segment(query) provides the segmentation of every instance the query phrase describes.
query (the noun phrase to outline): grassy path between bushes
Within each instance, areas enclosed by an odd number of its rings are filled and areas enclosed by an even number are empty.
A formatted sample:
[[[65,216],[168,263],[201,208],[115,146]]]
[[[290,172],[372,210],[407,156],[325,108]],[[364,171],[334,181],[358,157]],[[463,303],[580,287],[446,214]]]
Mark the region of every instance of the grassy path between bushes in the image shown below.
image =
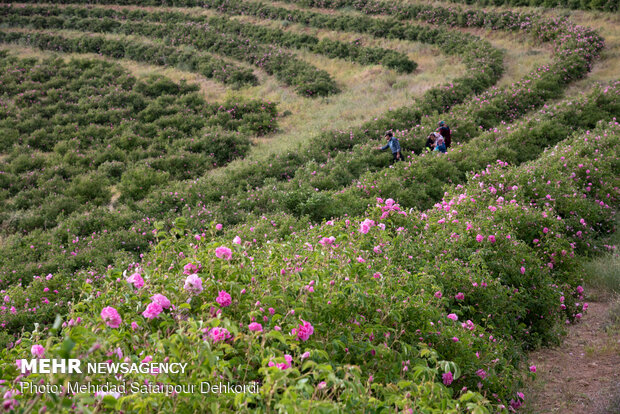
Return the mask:
[[[524,414],[547,413],[564,413],[615,414],[620,412],[620,373],[617,369],[620,365],[620,298],[616,296],[606,295],[589,302],[590,307],[582,322],[571,327],[561,347],[534,352],[530,357],[531,364],[536,365],[538,378],[527,387]]]
[[[620,253],[617,248],[620,243],[620,234],[617,230],[606,243],[610,251],[585,264],[586,276],[586,302],[590,305],[580,324],[571,324],[561,347],[542,349],[530,354],[530,365],[537,365],[537,377],[535,381],[530,382],[524,391],[526,395],[526,403],[523,408],[524,414],[552,413],[581,414],[620,414],[620,347]]]

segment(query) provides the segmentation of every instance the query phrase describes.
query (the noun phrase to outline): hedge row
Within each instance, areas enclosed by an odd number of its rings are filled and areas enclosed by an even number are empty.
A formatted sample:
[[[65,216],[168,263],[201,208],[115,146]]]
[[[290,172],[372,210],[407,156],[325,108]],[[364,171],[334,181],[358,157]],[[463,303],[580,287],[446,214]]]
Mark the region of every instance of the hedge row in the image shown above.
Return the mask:
[[[99,36],[87,35],[70,38],[52,33],[22,32],[0,32],[0,43],[16,43],[45,50],[50,50],[65,53],[95,53],[109,56],[118,59],[123,58],[154,65],[175,67],[202,75],[206,78],[218,80],[224,84],[237,88],[247,85],[256,85],[258,82],[257,78],[251,70],[223,61],[219,58],[194,51],[184,50],[159,44],[141,42],[134,40],[114,40]],[[120,42],[125,46],[121,50],[117,47]]]
[[[224,17],[216,16],[209,17],[201,16],[193,16],[186,13],[166,11],[122,10],[116,10],[105,8],[62,7],[5,7],[0,9],[0,15],[16,15],[33,17],[27,24],[37,28],[44,27],[46,23],[38,23],[37,19],[53,17],[65,19],[80,18],[80,19],[93,18],[105,20],[111,19],[125,21],[144,21],[162,23],[205,23],[222,33],[228,33],[250,39],[265,44],[275,44],[290,48],[304,49],[333,58],[339,58],[349,60],[364,65],[381,64],[394,69],[400,72],[409,73],[416,69],[417,64],[409,59],[405,54],[388,49],[362,46],[356,43],[347,43],[326,39],[319,40],[317,37],[305,34],[298,34],[252,24],[244,23]],[[109,26],[105,31],[110,31]]]
[[[81,19],[75,18],[66,20],[59,17],[44,18],[36,15],[31,18],[12,15],[1,19],[4,24],[20,27],[26,25],[42,29],[71,29],[83,31],[118,33],[163,39],[170,45],[189,45],[204,51],[227,56],[250,63],[266,71],[287,85],[294,87],[297,93],[307,97],[324,96],[340,91],[327,72],[319,69],[274,46],[263,45],[250,41],[250,39],[228,33],[224,34],[207,24],[159,24],[143,22],[120,22],[109,19]],[[114,57],[124,57],[127,42],[119,41],[109,41],[108,54]]]
[[[489,6],[527,7],[562,8],[589,10],[594,10],[610,12],[618,11],[620,3],[616,0],[448,0],[455,3],[461,3],[470,5]]]
[[[471,141],[461,145],[455,144],[447,155],[432,153],[418,155],[405,151],[407,162],[396,164],[395,168],[385,169],[389,164],[390,155],[377,153],[374,143],[358,145],[350,152],[343,152],[324,162],[310,162],[297,170],[295,176],[288,181],[276,183],[272,182],[248,192],[239,193],[208,206],[202,217],[194,214],[191,218],[184,214],[192,226],[199,228],[215,218],[221,222],[236,223],[251,220],[252,214],[265,215],[283,212],[299,217],[308,215],[315,222],[345,215],[355,215],[363,213],[376,197],[391,196],[405,207],[428,208],[442,197],[444,184],[457,184],[465,182],[469,172],[478,171],[498,159],[517,165],[536,158],[549,146],[557,143],[575,130],[593,128],[598,120],[609,120],[620,111],[620,82],[609,87],[599,88],[580,100],[567,102],[545,109],[518,123],[483,131],[469,118],[449,117],[459,134],[471,130]],[[142,210],[152,216],[174,207],[182,215],[182,205],[199,205],[209,194],[209,186],[205,182],[194,184],[190,190],[175,186],[178,196],[163,192],[150,194],[146,200],[151,209]],[[436,126],[434,122],[410,131],[400,137],[402,147],[422,150],[426,135]]]
[[[419,4],[404,2],[394,2],[383,0],[282,0],[285,2],[299,5],[305,7],[317,7],[331,9],[352,9],[361,11],[367,14],[378,15],[391,15],[400,20],[417,19],[421,18],[433,23],[446,22],[451,25],[494,28],[492,29],[503,29],[526,30],[540,21],[548,21],[539,14],[528,12],[517,12],[509,10],[495,11],[490,11],[479,9],[464,9],[437,5]],[[595,5],[598,10],[611,11],[618,11],[618,0],[450,0],[449,1],[470,3],[471,2],[481,3],[485,2],[494,3],[499,2],[503,4],[521,2],[540,3],[553,3],[574,4],[579,3]],[[558,22],[567,22],[568,18],[552,19]]]

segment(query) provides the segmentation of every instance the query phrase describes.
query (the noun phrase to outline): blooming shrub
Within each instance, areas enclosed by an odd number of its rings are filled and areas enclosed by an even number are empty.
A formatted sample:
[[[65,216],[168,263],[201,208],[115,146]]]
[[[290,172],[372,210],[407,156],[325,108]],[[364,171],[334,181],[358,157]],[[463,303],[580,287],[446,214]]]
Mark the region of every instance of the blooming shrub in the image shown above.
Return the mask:
[[[235,247],[235,254],[227,261],[213,259],[213,251],[231,238],[225,234],[198,241],[191,233],[178,238],[177,228],[158,232],[158,243],[139,265],[150,282],[137,291],[119,277],[121,270],[111,270],[100,285],[102,296],[82,295],[67,317],[82,322],[65,326],[60,336],[49,336],[45,356],[61,354],[68,338],[79,338],[71,352],[89,362],[102,358],[143,358],[189,362],[189,382],[216,376],[234,382],[260,380],[260,393],[217,397],[221,408],[238,409],[251,401],[257,411],[282,404],[293,412],[303,407],[354,410],[371,407],[419,410],[423,407],[458,407],[467,402],[488,411],[504,411],[528,398],[518,391],[518,369],[524,351],[556,340],[566,320],[573,321],[583,310],[576,303],[584,293],[576,260],[595,246],[597,235],[610,229],[614,219],[611,211],[619,196],[615,182],[620,125],[615,121],[572,136],[542,154],[539,159],[514,168],[501,161],[470,177],[465,184],[451,187],[437,204],[426,211],[403,211],[393,200],[378,199],[364,216],[332,220],[270,243],[268,248],[253,240]],[[156,301],[154,292],[166,292],[171,305],[168,313],[154,305],[159,314],[140,327],[143,336],[128,337],[122,333],[133,328],[119,316],[136,315],[135,306]],[[5,362],[30,353],[33,346],[47,336],[37,331],[1,354]],[[179,394],[174,401],[177,407],[208,407],[216,396]],[[201,263],[201,275],[218,274],[217,280],[191,275],[183,286],[183,268],[189,263]],[[111,409],[134,411],[135,399],[122,395],[108,402]],[[140,398],[164,411],[174,403],[170,398],[154,394]],[[101,320],[118,328],[119,335],[100,336]],[[386,228],[359,233],[360,224],[371,220]],[[242,226],[229,230],[250,241],[254,232]],[[16,368],[8,363],[3,379],[14,378]],[[129,374],[123,379],[142,381],[151,374]],[[25,396],[10,394],[11,404],[23,404]],[[158,381],[175,381],[166,374],[159,373]],[[193,297],[200,279],[201,301]],[[338,388],[339,394],[321,392]],[[235,306],[225,306],[235,296]],[[307,377],[308,387],[298,384]],[[286,393],[293,386],[296,396]]]
[[[110,63],[19,60],[0,53],[3,89],[12,100],[3,101],[0,146],[10,152],[1,162],[2,223],[10,234],[0,246],[2,301],[0,316],[3,371],[0,386],[4,409],[26,409],[30,396],[18,394],[16,358],[73,356],[86,361],[171,361],[188,363],[187,383],[217,379],[234,383],[259,381],[259,394],[147,396],[87,395],[42,396],[29,410],[91,409],[132,412],[148,408],[159,411],[446,411],[504,412],[522,406],[519,369],[527,350],[557,342],[563,326],[579,320],[587,309],[578,263],[598,249],[597,236],[612,231],[618,196],[617,175],[619,84],[601,85],[588,94],[549,106],[544,102],[561,96],[567,85],[587,74],[603,45],[599,34],[566,21],[509,12],[486,12],[425,5],[343,0],[304,3],[311,6],[352,7],[384,18],[289,9],[251,1],[186,0],[182,6],[199,5],[219,11],[434,44],[462,58],[469,72],[452,83],[428,90],[414,105],[395,110],[350,131],[323,131],[294,153],[241,164],[212,177],[195,177],[244,153],[249,147],[248,133],[265,134],[275,129],[275,104],[259,101],[206,104],[193,86],[157,77],[139,81]],[[173,65],[183,61],[230,84],[250,73],[235,66],[215,66],[210,55],[180,52],[177,46],[191,44],[258,65],[309,97],[335,92],[332,79],[289,55],[261,42],[308,48],[316,52],[397,67],[408,64],[397,56],[240,23],[226,18],[201,19],[170,11],[67,8],[2,7],[0,11],[4,25],[61,28],[148,35],[169,44],[126,43],[103,36],[68,36],[10,31],[0,32],[2,41],[21,42],[47,49],[94,53]],[[554,60],[509,87],[487,89],[502,76],[502,54],[474,36],[402,22],[411,18],[444,25],[522,31],[537,41],[552,43]],[[420,154],[422,138],[437,121],[444,112],[458,139],[448,155]],[[388,169],[386,155],[371,154],[372,137],[388,128],[396,129],[408,161]],[[129,373],[119,379],[141,383],[179,382],[173,375]],[[30,373],[20,379],[39,382],[44,376]],[[119,199],[111,207],[112,185]],[[76,377],[55,376],[59,384]]]

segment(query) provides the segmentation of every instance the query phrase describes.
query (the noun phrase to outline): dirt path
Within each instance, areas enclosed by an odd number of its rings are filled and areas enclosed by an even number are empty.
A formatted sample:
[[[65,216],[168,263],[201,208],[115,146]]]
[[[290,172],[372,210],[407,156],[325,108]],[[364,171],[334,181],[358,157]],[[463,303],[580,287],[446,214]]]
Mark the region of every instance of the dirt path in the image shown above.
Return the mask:
[[[541,350],[530,354],[530,365],[537,365],[537,379],[531,383],[526,391],[526,403],[523,408],[524,413],[540,414],[555,413],[570,414],[620,414],[620,301],[607,299],[595,302],[589,302],[590,307],[580,323],[569,328],[569,332],[561,347]]]

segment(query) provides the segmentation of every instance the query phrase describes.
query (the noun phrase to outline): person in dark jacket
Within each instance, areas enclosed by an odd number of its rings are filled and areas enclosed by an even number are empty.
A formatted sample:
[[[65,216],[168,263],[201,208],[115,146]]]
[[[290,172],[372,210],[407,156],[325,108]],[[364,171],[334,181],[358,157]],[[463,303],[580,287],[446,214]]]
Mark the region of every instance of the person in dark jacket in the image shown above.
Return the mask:
[[[382,147],[377,148],[382,151],[390,148],[393,156],[392,163],[404,160],[401,153],[401,149],[398,138],[394,137],[392,131],[387,131],[385,137],[387,140],[387,144]]]
[[[449,127],[444,121],[440,121],[439,123],[439,127],[437,130],[442,136],[444,139],[446,148],[449,148],[451,145],[451,132]]]
[[[425,147],[426,148],[430,151],[434,150],[435,134],[434,132],[428,135]]]

